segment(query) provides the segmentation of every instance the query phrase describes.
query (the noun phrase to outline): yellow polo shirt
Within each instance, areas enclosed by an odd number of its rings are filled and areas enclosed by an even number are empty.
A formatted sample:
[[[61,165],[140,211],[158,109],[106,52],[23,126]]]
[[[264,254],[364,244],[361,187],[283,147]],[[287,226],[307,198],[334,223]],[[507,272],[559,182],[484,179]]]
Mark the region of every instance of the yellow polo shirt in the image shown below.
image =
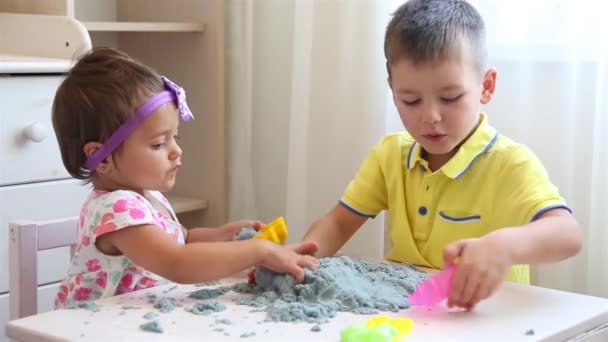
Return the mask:
[[[344,206],[359,215],[373,218],[383,210],[388,210],[388,225],[392,248],[385,257],[390,260],[435,268],[443,268],[443,250],[446,245],[459,239],[480,237],[496,229],[525,225],[549,210],[560,208],[570,210],[556,188],[551,182],[544,167],[531,150],[500,134],[488,124],[486,115],[481,113],[479,126],[450,160],[438,170],[431,172],[426,161],[421,156],[422,148],[407,132],[386,135],[370,152],[354,179],[349,184],[340,202]],[[522,283],[529,283],[529,270],[527,265],[514,265],[506,279]]]

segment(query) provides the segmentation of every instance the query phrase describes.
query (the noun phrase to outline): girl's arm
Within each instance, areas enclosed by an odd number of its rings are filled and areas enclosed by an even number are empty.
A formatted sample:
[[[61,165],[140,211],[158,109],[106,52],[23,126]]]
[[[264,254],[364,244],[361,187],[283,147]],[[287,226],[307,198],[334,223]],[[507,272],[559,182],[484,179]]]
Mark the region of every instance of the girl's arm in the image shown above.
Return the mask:
[[[298,282],[304,281],[304,268],[314,268],[317,260],[311,256],[298,254],[296,251],[312,248],[304,244],[291,249],[261,239],[225,242],[206,242],[190,243],[183,246],[178,244],[173,238],[154,225],[142,225],[126,228],[99,236],[96,243],[99,249],[108,254],[123,254],[140,266],[169,280],[180,283],[197,283],[226,277],[256,265],[262,265],[277,272],[288,273],[295,277]]]
[[[230,222],[217,228],[194,228],[190,229],[185,233],[186,239],[186,243],[199,242],[210,242],[231,241],[235,239],[236,235],[244,228],[253,228],[257,230],[261,228],[264,224],[258,220],[241,220],[239,221]]]

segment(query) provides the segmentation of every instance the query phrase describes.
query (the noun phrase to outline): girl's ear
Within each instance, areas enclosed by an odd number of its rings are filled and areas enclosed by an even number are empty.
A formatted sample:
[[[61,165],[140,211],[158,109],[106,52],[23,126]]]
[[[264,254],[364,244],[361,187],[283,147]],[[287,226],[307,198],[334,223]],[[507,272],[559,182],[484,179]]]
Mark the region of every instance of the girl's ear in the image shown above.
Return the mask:
[[[495,92],[496,83],[497,77],[497,72],[495,68],[489,68],[484,75],[482,82],[482,91],[480,101],[482,104],[486,104],[490,102]]]
[[[96,172],[101,174],[108,173],[112,170],[112,164],[110,161],[111,158],[106,158],[106,159],[99,163],[95,170]],[[84,145],[83,150],[84,154],[88,157],[87,158],[91,156],[97,149],[101,148],[102,144],[98,142],[89,142]]]

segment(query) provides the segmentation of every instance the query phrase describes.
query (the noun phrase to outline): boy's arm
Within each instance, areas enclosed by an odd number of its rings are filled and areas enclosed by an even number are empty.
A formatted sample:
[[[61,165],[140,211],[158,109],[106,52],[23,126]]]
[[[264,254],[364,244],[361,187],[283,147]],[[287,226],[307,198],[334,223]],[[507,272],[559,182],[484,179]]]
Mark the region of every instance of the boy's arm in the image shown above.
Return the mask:
[[[322,257],[333,256],[354,234],[366,221],[368,217],[358,215],[347,209],[343,205],[339,203],[328,213],[323,217],[314,222],[309,230],[304,237],[303,241],[308,242],[315,242],[319,245],[319,249],[315,255],[317,257]]]
[[[382,211],[387,209],[389,199],[388,190],[389,186],[397,186],[397,184],[387,184],[387,179],[398,179],[398,177],[387,177],[387,174],[392,175],[396,173],[400,175],[403,167],[402,152],[402,135],[389,134],[373,147],[360,167],[355,177],[348,185],[339,203],[327,214],[313,223],[303,240],[316,242],[320,247],[315,256],[320,257],[334,256],[365,222],[367,218],[374,217]]]
[[[487,237],[491,244],[498,245],[507,252],[512,264],[532,264],[557,262],[576,255],[582,249],[582,236],[580,227],[574,217],[566,209],[554,209],[543,214],[535,221],[521,227],[508,228],[500,229],[491,233]]]
[[[515,145],[495,157],[501,168],[496,176],[497,182],[492,189],[494,211],[488,217],[489,226],[497,229],[481,237],[456,241],[444,248],[444,264],[450,264],[456,261],[458,265],[447,305],[470,307],[491,295],[502,282],[509,268],[515,264],[530,264],[554,262],[562,260],[577,254],[581,248],[581,233],[578,225],[556,187],[551,181],[539,158],[528,148],[523,145]]]
[[[526,264],[547,263],[560,261],[575,255],[581,250],[582,240],[580,227],[570,212],[565,209],[559,208],[544,213],[537,220],[522,226],[499,229],[479,238],[459,240],[447,246],[444,251],[445,264],[455,263],[457,258],[458,269],[455,275],[448,300],[448,306],[457,306],[471,309],[480,301],[487,298],[493,294],[501,283],[510,267],[515,264]]]

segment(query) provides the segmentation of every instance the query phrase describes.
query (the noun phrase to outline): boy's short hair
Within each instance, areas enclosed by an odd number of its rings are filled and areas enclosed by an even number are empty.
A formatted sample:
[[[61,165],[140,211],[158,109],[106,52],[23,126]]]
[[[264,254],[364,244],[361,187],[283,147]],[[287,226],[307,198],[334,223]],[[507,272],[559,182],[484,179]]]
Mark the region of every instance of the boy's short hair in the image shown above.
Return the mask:
[[[115,49],[99,47],[90,51],[81,57],[69,72],[56,92],[52,109],[52,120],[64,166],[71,176],[89,182],[95,173],[83,167],[87,157],[82,149],[87,142],[104,142],[123,123],[133,116],[136,109],[145,98],[163,90],[163,83],[160,77],[155,71],[133,59],[126,54]]]
[[[390,66],[406,57],[415,63],[436,62],[450,56],[456,49],[460,49],[463,43],[468,43],[475,64],[481,75],[485,69],[487,56],[485,44],[485,26],[482,18],[476,9],[464,0],[409,0],[397,9],[387,27],[384,47],[388,73],[390,78]]]

